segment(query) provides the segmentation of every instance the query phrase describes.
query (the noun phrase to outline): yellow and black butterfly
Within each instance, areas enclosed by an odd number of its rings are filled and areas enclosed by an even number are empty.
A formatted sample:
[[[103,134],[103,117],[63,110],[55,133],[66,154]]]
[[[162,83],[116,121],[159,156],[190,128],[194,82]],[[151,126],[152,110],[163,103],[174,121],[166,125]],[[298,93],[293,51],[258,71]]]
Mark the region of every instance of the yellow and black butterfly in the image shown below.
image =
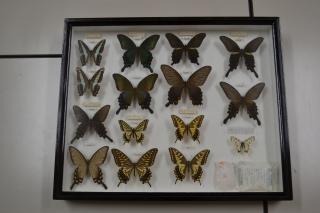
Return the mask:
[[[123,56],[124,65],[122,69],[121,68],[122,73],[127,67],[131,67],[134,63],[137,57],[140,61],[144,68],[147,68],[152,72],[151,64],[153,57],[151,52],[150,51],[154,49],[160,37],[159,35],[152,35],[143,41],[139,47],[128,37],[124,35],[118,33],[117,37],[120,43],[122,49],[126,51]]]
[[[98,66],[100,65],[102,59],[102,55],[104,48],[106,40],[104,39],[103,39],[96,44],[93,49],[89,49],[89,48],[82,40],[78,40],[79,51],[80,55],[80,61],[82,66],[84,66],[89,62],[90,66],[91,65],[94,63]]]
[[[167,65],[161,65],[161,69],[166,80],[171,87],[169,91],[168,92],[168,103],[164,106],[168,107],[171,104],[177,105],[179,100],[181,99],[183,91],[187,94],[189,95],[190,101],[191,99],[193,105],[201,105],[202,103],[202,92],[200,88],[206,81],[207,78],[211,71],[211,66],[205,66],[201,68],[196,71],[189,77],[187,81],[184,81],[182,77],[176,70],[171,67]]]
[[[170,146],[169,151],[172,162],[176,165],[174,172],[176,179],[175,184],[178,180],[183,181],[187,173],[191,171],[190,175],[194,182],[199,181],[200,185],[201,185],[200,179],[201,179],[203,172],[202,168],[201,166],[205,164],[206,164],[208,156],[210,152],[210,150],[206,149],[201,151],[193,157],[191,161],[187,161],[184,155],[178,150]]]
[[[251,143],[252,145],[255,141],[255,137],[253,136],[250,137],[243,141],[242,141],[237,138],[233,136],[230,137],[231,144],[232,142],[235,147],[237,151],[237,152],[243,154],[243,153],[247,153],[250,151]]]
[[[189,57],[191,63],[195,63],[199,65],[198,60],[199,54],[197,48],[199,48],[203,41],[206,36],[206,34],[204,33],[200,33],[194,36],[186,45],[175,35],[171,33],[166,33],[166,37],[169,42],[171,47],[175,49],[173,50],[172,55],[172,65],[180,62],[180,61],[183,56],[184,55]]]
[[[258,37],[249,42],[243,49],[240,48],[236,42],[229,38],[225,36],[220,36],[220,39],[226,48],[230,53],[231,54],[229,60],[229,69],[226,74],[225,76],[228,77],[229,73],[238,67],[239,62],[241,58],[244,58],[245,64],[248,70],[249,70],[254,73],[254,74],[258,79],[258,75],[255,70],[255,62],[254,57],[252,53],[256,51],[263,41],[264,40],[262,37]]]
[[[100,87],[99,83],[101,83],[103,76],[104,72],[104,68],[101,68],[95,72],[95,74],[89,79],[82,69],[78,67],[77,66],[76,73],[77,71],[78,90],[79,96],[81,96],[88,91],[90,91],[94,97],[95,96],[99,93]]]
[[[150,113],[153,113],[153,111],[150,107],[151,99],[151,97],[149,93],[153,88],[156,81],[158,77],[158,74],[151,74],[142,79],[137,86],[138,87],[134,87],[128,79],[120,74],[115,73],[114,75],[113,73],[113,78],[114,78],[117,90],[121,92],[118,98],[119,106],[119,108],[116,112],[116,114],[120,114],[118,113],[123,109],[127,109],[131,104],[134,100],[137,100],[142,109],[148,109]]]
[[[134,128],[129,125],[129,124],[122,120],[119,120],[119,125],[120,127],[123,132],[123,139],[125,143],[129,143],[131,139],[135,139],[137,143],[142,143],[144,139],[144,131],[147,127],[148,123],[148,119],[146,119],[142,121]]]
[[[127,155],[126,155],[121,151],[117,149],[112,149],[111,151],[113,155],[116,164],[119,168],[118,175],[119,181],[118,188],[122,182],[126,184],[129,181],[132,171],[134,172],[134,177],[135,175],[135,171],[137,171],[140,180],[143,184],[147,183],[151,188],[151,185],[149,181],[152,176],[152,174],[150,168],[154,163],[155,158],[157,154],[158,150],[157,148],[152,148],[154,149],[151,149],[141,156],[139,160],[135,163],[132,162]]]
[[[229,84],[225,82],[220,82],[220,85],[228,98],[231,101],[228,108],[228,116],[224,119],[223,123],[226,124],[229,119],[236,117],[241,107],[242,108],[246,108],[248,114],[250,118],[256,120],[258,125],[262,125],[258,117],[258,109],[256,103],[254,102],[260,95],[265,85],[264,83],[259,83],[257,84],[247,91],[247,93],[243,96],[233,87]]]
[[[88,175],[90,175],[95,183],[100,184],[106,189],[108,189],[106,185],[103,181],[103,175],[102,170],[98,167],[101,165],[105,162],[107,155],[107,154],[109,147],[105,146],[104,146],[96,151],[89,160],[86,160],[86,159],[81,152],[74,147],[70,146],[69,151],[72,162],[76,167],[73,174],[73,182],[70,188],[72,190],[74,186],[74,185],[82,183],[84,178]]]
[[[71,141],[71,143],[83,137],[85,133],[88,129],[93,130],[101,137],[103,138],[107,138],[110,142],[114,142],[113,141],[107,134],[106,128],[105,127],[102,122],[104,122],[107,117],[108,114],[110,109],[110,105],[106,105],[99,109],[95,114],[91,120],[86,113],[78,106],[74,105],[73,108],[74,113],[77,120],[80,124],[77,128],[75,136]]]
[[[182,119],[175,115],[171,115],[172,120],[175,127],[176,127],[175,136],[176,134],[176,139],[175,143],[178,140],[182,140],[185,134],[190,134],[191,138],[195,141],[201,142],[199,140],[200,132],[198,128],[200,128],[203,120],[204,119],[204,115],[200,115],[195,118],[188,124],[185,123]]]

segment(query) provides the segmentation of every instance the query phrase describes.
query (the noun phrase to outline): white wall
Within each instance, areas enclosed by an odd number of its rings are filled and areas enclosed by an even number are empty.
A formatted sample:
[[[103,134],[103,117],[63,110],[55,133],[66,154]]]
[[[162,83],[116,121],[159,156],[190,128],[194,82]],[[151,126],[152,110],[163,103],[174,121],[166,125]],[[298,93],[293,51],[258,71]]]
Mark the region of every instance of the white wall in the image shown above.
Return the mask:
[[[173,202],[79,202],[52,201],[53,170],[60,64],[60,59],[0,59],[0,159],[0,212],[30,212],[34,213],[43,212],[129,212],[133,213],[146,211],[161,212],[238,212],[262,212],[261,202],[214,202],[210,203],[194,202],[183,203]],[[291,212],[318,212],[317,200],[320,194],[319,147],[320,132],[317,122],[320,118],[319,106],[320,76],[319,64],[320,54],[320,12],[319,14],[320,2],[316,0],[254,0],[255,16],[280,16],[281,20],[284,61],[292,161],[294,196],[294,201],[270,203],[270,212]],[[145,0],[51,0],[0,0],[0,54],[61,53],[63,22],[63,17],[105,17],[128,16],[248,16],[247,0]]]

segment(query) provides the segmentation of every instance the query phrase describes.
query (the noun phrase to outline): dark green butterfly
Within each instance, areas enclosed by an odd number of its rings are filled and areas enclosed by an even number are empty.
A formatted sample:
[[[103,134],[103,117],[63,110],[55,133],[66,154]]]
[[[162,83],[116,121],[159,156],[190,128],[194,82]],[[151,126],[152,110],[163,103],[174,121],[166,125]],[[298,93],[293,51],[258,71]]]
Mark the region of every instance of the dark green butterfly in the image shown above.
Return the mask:
[[[189,57],[191,63],[195,63],[199,66],[198,60],[199,54],[197,49],[195,48],[199,48],[203,41],[206,36],[206,34],[204,33],[200,33],[194,36],[186,45],[175,35],[171,33],[167,33],[166,36],[169,42],[171,47],[174,48],[174,49],[172,53],[172,65],[180,62],[180,61],[183,56],[184,55]]]
[[[122,69],[121,68],[122,73],[127,67],[131,67],[134,63],[136,58],[140,59],[140,61],[144,68],[147,68],[152,72],[151,64],[153,57],[151,52],[150,51],[154,49],[160,37],[159,35],[153,35],[144,40],[138,48],[135,43],[128,37],[122,34],[118,34],[117,37],[120,43],[122,49],[126,51],[123,56],[124,65]]]
[[[135,99],[137,100],[142,109],[147,109],[152,113],[154,112],[153,111],[150,107],[151,97],[149,93],[153,88],[156,80],[157,80],[158,74],[151,74],[146,77],[140,81],[137,87],[133,87],[133,86],[129,80],[120,74],[113,74],[113,76],[117,88],[121,93],[118,98],[119,106],[119,108],[116,113],[117,114],[123,109],[127,109]]]
[[[93,62],[98,66],[100,65],[102,58],[102,52],[103,52],[106,40],[104,39],[103,39],[96,44],[92,50],[81,40],[78,40],[78,43],[80,55],[80,61],[82,66],[84,66],[89,62],[90,65],[94,63]]]

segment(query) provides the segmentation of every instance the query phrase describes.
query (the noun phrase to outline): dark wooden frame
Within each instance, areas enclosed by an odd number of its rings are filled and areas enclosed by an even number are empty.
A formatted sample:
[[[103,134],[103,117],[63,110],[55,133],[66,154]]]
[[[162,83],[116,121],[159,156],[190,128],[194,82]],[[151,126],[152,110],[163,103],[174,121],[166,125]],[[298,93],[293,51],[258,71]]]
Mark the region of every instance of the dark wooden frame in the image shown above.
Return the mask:
[[[56,153],[55,164],[53,194],[53,199],[76,200],[182,200],[186,201],[193,200],[226,200],[230,201],[239,200],[292,200],[292,186],[290,156],[287,119],[286,103],[282,56],[280,37],[279,17],[188,17],[149,17],[147,18],[77,18],[65,19],[64,38],[62,61],[60,83],[60,90],[57,131]],[[62,191],[63,174],[63,169],[65,146],[64,136],[67,111],[68,88],[69,74],[68,69],[69,65],[71,33],[72,27],[79,26],[131,26],[133,25],[233,25],[268,25],[272,27],[274,45],[276,71],[275,69],[278,108],[280,135],[283,184],[283,192],[228,192],[224,193],[218,192],[192,192],[188,193],[182,192],[177,193],[157,192],[66,192]]]

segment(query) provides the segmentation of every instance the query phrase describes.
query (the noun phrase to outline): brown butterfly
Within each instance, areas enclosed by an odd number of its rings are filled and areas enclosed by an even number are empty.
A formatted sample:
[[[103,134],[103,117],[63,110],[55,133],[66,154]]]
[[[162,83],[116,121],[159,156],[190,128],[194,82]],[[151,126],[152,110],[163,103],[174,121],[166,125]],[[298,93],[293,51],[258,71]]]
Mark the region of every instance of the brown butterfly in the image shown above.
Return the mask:
[[[80,124],[77,128],[75,137],[71,140],[71,143],[83,137],[85,133],[88,129],[93,129],[99,136],[103,138],[107,138],[110,142],[114,142],[113,141],[107,134],[106,128],[105,127],[102,122],[104,122],[107,117],[108,114],[110,109],[110,105],[106,105],[104,106],[96,112],[92,119],[90,119],[86,113],[78,106],[74,105],[73,108],[77,121],[81,123]]]
[[[69,151],[72,162],[76,167],[73,174],[73,182],[70,188],[72,190],[74,186],[74,185],[82,183],[84,178],[89,173],[95,183],[100,184],[106,189],[107,189],[107,187],[103,181],[103,175],[102,170],[98,167],[101,165],[105,162],[107,155],[107,154],[109,147],[105,146],[104,146],[95,152],[90,159],[91,160],[87,160],[79,150],[74,147],[70,146]]]
[[[226,48],[231,54],[229,60],[229,69],[227,72],[225,76],[228,77],[229,73],[238,67],[239,62],[241,58],[244,58],[245,64],[248,70],[249,70],[254,73],[254,74],[258,79],[258,75],[255,70],[255,63],[254,56],[251,54],[256,51],[263,41],[264,39],[261,37],[256,38],[251,41],[242,49],[240,48],[236,42],[229,38],[225,36],[220,36],[220,39]]]
[[[88,91],[90,91],[94,97],[95,96],[99,93],[100,87],[99,83],[101,83],[103,76],[104,72],[104,68],[101,68],[95,72],[91,79],[89,79],[82,69],[78,67],[76,70],[77,73],[78,89],[79,96],[81,96]]]
[[[157,154],[158,150],[157,148],[152,148],[154,149],[151,149],[141,156],[139,160],[135,163],[134,163],[130,160],[128,156],[121,151],[117,149],[112,149],[111,151],[114,157],[115,162],[116,164],[119,168],[118,175],[119,181],[118,188],[121,183],[125,183],[125,184],[129,181],[132,171],[134,172],[134,177],[135,175],[136,170],[137,172],[140,180],[143,184],[147,183],[151,187],[150,181],[152,174],[152,173],[149,167],[151,167],[154,163],[155,158]]]
[[[166,35],[165,35],[169,42],[171,47],[175,49],[173,50],[172,55],[172,65],[180,62],[180,61],[183,56],[183,55],[188,56],[191,62],[196,64],[199,65],[198,60],[199,54],[197,48],[199,48],[203,41],[206,36],[206,34],[204,33],[200,33],[194,36],[186,45],[175,35],[171,33],[166,33]]]
[[[207,161],[208,156],[211,150],[205,149],[201,151],[193,157],[191,161],[188,161],[182,153],[178,150],[170,146],[169,151],[172,162],[176,165],[174,172],[176,179],[175,184],[178,180],[183,181],[187,173],[191,171],[191,173],[190,174],[194,182],[199,181],[200,185],[201,185],[200,179],[201,179],[203,172],[202,167]]]
[[[176,70],[171,67],[167,65],[161,65],[161,69],[166,80],[171,87],[169,91],[168,92],[168,103],[164,106],[168,107],[171,104],[177,105],[179,100],[181,99],[182,93],[184,90],[189,96],[190,100],[191,100],[193,105],[201,105],[202,103],[202,92],[200,88],[206,81],[207,78],[211,71],[211,66],[205,66],[201,68],[196,71],[189,77],[187,81],[184,81],[182,77]]]
[[[254,119],[255,120],[256,120],[258,125],[262,125],[258,117],[258,109],[256,103],[254,102],[260,95],[265,85],[264,83],[259,83],[257,84],[247,91],[247,93],[243,96],[233,87],[229,84],[225,82],[220,82],[220,86],[221,86],[226,95],[230,100],[231,101],[228,108],[228,116],[224,119],[223,123],[226,124],[229,119],[236,117],[241,107],[242,108],[246,108],[248,113],[249,117]]]

